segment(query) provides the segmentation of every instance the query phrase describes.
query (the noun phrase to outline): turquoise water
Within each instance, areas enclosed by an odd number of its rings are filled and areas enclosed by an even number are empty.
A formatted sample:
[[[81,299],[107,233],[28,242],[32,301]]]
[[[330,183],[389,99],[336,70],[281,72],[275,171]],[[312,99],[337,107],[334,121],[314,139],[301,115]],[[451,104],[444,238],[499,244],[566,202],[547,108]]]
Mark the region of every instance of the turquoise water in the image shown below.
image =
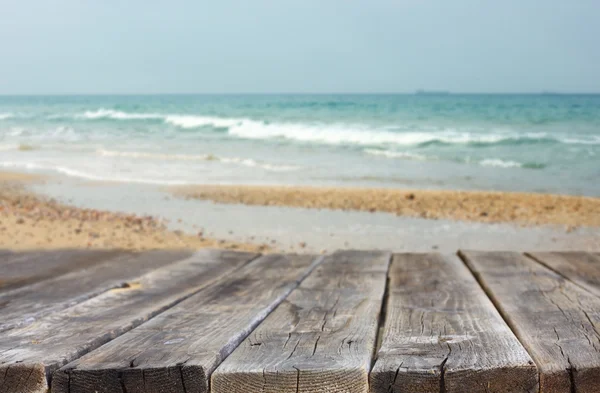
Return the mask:
[[[108,96],[0,97],[0,169],[62,174],[84,179],[161,184],[293,184],[503,190],[551,192],[600,196],[600,95],[252,95]]]

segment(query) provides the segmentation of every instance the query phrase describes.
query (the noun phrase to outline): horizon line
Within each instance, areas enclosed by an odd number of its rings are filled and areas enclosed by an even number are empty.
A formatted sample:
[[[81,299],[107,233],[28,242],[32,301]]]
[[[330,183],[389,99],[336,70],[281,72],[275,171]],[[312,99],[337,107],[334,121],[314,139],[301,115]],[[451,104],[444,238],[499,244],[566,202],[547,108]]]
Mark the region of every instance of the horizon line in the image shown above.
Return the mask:
[[[158,93],[142,92],[112,93],[104,92],[82,93],[0,93],[0,97],[35,96],[186,96],[200,95],[211,96],[259,95],[269,96],[267,95],[368,95],[403,95],[426,96],[465,95],[546,95],[550,96],[555,95],[600,95],[600,91],[596,92],[571,92],[549,91],[525,92],[457,92],[441,90],[420,90],[408,92],[223,92],[219,93],[211,92],[172,92]]]

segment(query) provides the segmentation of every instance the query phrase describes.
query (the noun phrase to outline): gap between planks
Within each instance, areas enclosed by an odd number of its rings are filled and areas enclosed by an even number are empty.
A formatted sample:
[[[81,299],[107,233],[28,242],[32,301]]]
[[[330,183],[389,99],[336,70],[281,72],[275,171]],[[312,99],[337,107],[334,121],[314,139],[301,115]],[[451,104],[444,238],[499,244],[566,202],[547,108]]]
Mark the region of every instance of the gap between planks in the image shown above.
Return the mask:
[[[141,287],[127,290],[114,290],[105,292],[84,302],[55,314],[43,317],[33,325],[23,328],[12,329],[0,335],[0,393],[45,393],[51,384],[52,373],[61,366],[82,356],[143,323],[188,298],[227,273],[248,264],[260,255],[256,254],[210,250],[201,250],[186,259],[152,271],[140,277]]]
[[[600,299],[537,261],[515,252],[490,252],[460,251],[459,255],[473,273],[506,321],[533,358],[538,368],[540,392],[560,392],[597,393],[600,382]]]

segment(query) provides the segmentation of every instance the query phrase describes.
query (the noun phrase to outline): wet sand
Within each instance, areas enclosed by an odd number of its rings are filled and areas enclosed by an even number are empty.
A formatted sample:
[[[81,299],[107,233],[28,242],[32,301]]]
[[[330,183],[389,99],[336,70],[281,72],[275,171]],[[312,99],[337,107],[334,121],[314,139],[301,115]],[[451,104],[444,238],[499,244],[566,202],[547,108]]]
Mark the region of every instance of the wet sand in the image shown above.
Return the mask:
[[[496,192],[413,190],[342,188],[293,187],[269,186],[183,186],[169,189],[177,196],[189,199],[209,200],[217,203],[268,206],[282,206],[318,209],[346,210],[390,213],[400,216],[433,219],[444,219],[491,223],[515,223],[521,225],[564,225],[568,231],[578,226],[600,227],[600,198],[545,194]]]
[[[77,208],[32,193],[26,190],[25,185],[44,181],[42,176],[0,172],[0,248],[15,250],[36,249],[85,248],[114,248],[136,250],[159,249],[179,249],[220,248],[262,252],[269,251],[270,247],[266,245],[220,240],[204,236],[202,230],[192,234],[176,230],[168,230],[166,221],[152,216],[142,216],[95,209]]]
[[[557,225],[523,225],[510,222],[484,222],[493,218],[481,216],[472,221],[440,218],[435,219],[391,214],[386,211],[325,209],[283,206],[272,200],[261,204],[239,204],[234,197],[226,203],[172,196],[172,189],[142,184],[93,182],[62,176],[43,177],[13,174],[0,174],[0,248],[22,249],[41,248],[117,248],[136,249],[217,247],[256,251],[278,251],[305,253],[320,253],[343,249],[380,249],[398,252],[436,252],[453,253],[460,249],[530,251],[569,250],[600,251],[600,227],[582,226],[580,221],[573,220]],[[401,194],[407,201],[424,200],[429,191],[387,191]],[[586,222],[593,222],[598,216],[588,205],[578,208],[592,215]],[[308,199],[304,204],[314,207],[314,201]],[[220,191],[229,187],[213,187]],[[345,200],[345,208],[352,200]]]

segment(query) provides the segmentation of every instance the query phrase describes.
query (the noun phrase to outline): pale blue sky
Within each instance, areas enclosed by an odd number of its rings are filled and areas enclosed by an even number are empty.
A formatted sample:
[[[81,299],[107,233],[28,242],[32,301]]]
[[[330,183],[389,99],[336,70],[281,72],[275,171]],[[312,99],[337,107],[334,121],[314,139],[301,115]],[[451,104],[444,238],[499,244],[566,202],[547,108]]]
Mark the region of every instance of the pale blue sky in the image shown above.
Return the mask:
[[[600,92],[600,0],[320,0],[173,0],[169,1],[147,0],[0,0],[0,94],[55,93],[159,93],[310,92],[411,92],[419,88],[448,90],[456,92],[535,92],[539,91]]]

